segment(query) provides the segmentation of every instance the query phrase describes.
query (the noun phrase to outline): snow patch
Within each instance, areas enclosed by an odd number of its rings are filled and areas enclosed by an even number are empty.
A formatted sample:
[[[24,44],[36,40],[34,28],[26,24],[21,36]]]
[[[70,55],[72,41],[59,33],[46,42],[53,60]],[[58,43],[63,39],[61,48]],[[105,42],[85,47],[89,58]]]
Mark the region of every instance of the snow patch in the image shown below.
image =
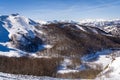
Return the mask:
[[[80,72],[77,70],[65,69],[67,70],[60,70],[56,73],[64,74],[67,73],[71,73]]]
[[[119,56],[117,56],[115,55],[114,58],[109,64],[106,69],[99,74],[97,78],[106,79],[108,79],[119,80],[120,76],[120,56],[120,51],[115,51],[115,53],[113,54],[118,54]]]
[[[0,80],[61,80],[60,78],[52,78],[52,77],[47,77],[47,76],[32,76],[32,75],[20,75],[20,74],[18,75],[16,74],[3,73],[3,72],[0,72]],[[63,79],[62,80],[63,80]]]
[[[83,31],[86,31],[84,28],[78,25],[76,25],[77,28]]]
[[[105,50],[99,51],[95,53],[84,56],[81,58],[82,62],[88,64],[91,68],[95,68],[96,69],[98,65],[101,66],[102,69],[104,69],[112,60],[110,56],[109,56],[112,52],[112,50],[111,49],[107,49]]]
[[[77,66],[73,69],[68,69],[70,68],[66,67],[75,63],[71,63],[73,62],[69,59],[71,58],[65,58],[63,62],[59,65],[57,73],[61,74],[68,73],[73,73],[81,71],[86,69],[84,65],[79,65]]]

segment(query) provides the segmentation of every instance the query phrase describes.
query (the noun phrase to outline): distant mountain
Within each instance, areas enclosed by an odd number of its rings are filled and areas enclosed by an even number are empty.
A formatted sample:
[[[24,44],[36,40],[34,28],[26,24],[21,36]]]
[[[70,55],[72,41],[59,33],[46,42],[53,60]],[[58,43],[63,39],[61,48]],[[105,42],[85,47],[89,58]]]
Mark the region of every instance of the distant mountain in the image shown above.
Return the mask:
[[[78,24],[89,26],[97,27],[105,31],[106,32],[116,36],[120,36],[120,19],[112,20],[103,20],[99,19],[101,20],[97,19],[99,20],[84,20],[80,21],[80,23]]]
[[[97,19],[95,20],[90,19],[86,20],[82,20],[78,22],[81,24],[92,26],[103,27],[107,26],[120,25],[120,19],[111,20]]]

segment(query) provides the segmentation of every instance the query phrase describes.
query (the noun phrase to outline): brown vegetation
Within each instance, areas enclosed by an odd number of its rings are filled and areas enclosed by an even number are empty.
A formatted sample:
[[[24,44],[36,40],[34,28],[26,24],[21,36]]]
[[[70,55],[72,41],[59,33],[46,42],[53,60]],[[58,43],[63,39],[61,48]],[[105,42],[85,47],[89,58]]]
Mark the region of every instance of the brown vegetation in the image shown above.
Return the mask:
[[[81,60],[80,59],[80,58],[75,57],[71,59],[71,64],[66,66],[68,67],[66,68],[70,69],[74,69],[82,64]]]
[[[48,49],[38,52],[39,55],[43,54],[50,55],[48,54],[53,55],[58,54],[58,55],[74,57],[74,56],[78,56],[80,57],[86,54],[91,53],[95,53],[97,51],[104,49],[112,48],[116,47],[120,47],[119,39],[118,38],[110,37],[112,36],[107,37],[107,36],[101,34],[97,34],[89,32],[85,32],[74,28],[75,26],[71,24],[67,23],[59,23],[55,24],[51,24],[45,25],[47,26],[43,29],[47,35],[43,36],[46,37],[46,41],[43,41],[49,44],[51,44],[54,46],[50,49]],[[63,28],[61,28],[61,26],[66,26]]]
[[[93,79],[102,71],[100,70],[88,69],[90,70],[85,70],[78,72],[71,73],[57,74],[57,77],[61,78],[65,78],[76,79],[80,78],[83,79]]]
[[[56,74],[56,70],[58,66],[58,65],[62,59],[63,58],[33,58],[23,57],[17,58],[13,57],[9,58],[9,57],[0,56],[0,72],[4,72],[16,74],[24,74],[29,75],[44,76],[54,76]]]

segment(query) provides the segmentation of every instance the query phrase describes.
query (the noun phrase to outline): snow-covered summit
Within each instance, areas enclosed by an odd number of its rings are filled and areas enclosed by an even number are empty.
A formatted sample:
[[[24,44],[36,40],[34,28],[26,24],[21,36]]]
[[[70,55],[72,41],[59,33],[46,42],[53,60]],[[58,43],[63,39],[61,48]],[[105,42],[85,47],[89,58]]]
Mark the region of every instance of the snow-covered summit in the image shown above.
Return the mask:
[[[12,14],[8,16],[7,15],[1,16],[0,17],[0,22],[1,22],[3,27],[9,32],[9,38],[11,38],[11,36],[15,34],[15,35],[19,35],[20,37],[20,34],[25,34],[31,37],[32,38],[33,37],[34,39],[35,34],[33,33],[34,29],[34,26],[38,24],[34,21],[28,18],[26,18],[22,16],[21,16],[18,14]]]
[[[120,19],[114,19],[110,20],[98,19],[87,19],[79,21],[79,24],[81,24],[89,26],[102,27],[115,25],[119,25],[120,23]]]
[[[84,19],[79,21],[81,22],[79,23],[88,23],[95,22],[106,21],[105,19]]]
[[[35,21],[41,24],[47,24],[47,21],[39,20],[37,20]]]

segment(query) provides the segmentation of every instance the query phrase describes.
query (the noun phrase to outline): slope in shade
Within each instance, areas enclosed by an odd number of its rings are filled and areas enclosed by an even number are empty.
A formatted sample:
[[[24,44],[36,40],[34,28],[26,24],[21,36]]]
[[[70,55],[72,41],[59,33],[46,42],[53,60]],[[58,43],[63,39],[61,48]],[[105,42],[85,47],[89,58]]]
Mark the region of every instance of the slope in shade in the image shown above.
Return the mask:
[[[0,42],[5,42],[9,41],[8,34],[10,33],[1,25],[4,23],[0,22]]]
[[[5,52],[7,52],[11,50],[5,46],[1,45],[0,46],[0,51]]]

